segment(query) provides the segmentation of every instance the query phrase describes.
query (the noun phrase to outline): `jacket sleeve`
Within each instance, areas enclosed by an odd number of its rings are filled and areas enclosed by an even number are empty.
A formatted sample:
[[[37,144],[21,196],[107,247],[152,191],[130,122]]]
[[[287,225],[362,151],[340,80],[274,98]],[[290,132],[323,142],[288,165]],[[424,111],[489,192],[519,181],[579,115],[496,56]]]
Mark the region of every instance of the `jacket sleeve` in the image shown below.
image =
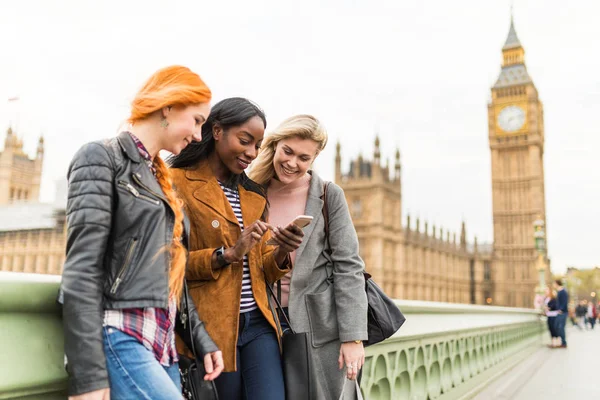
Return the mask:
[[[359,247],[357,235],[353,225],[343,191],[339,186],[332,183],[328,185],[327,195],[329,218],[329,232],[330,244],[332,252],[334,292],[340,339],[343,342],[368,339],[367,320],[367,300],[363,273],[365,269],[364,263],[359,254]]]
[[[212,256],[216,248],[209,248],[205,249],[190,251],[188,255],[188,263],[186,273],[186,277],[188,280],[209,281],[218,279],[220,273],[220,269],[216,270],[213,270],[212,265]]]
[[[263,237],[261,241],[261,249],[262,263],[266,278],[268,284],[273,284],[279,280],[289,272],[291,271],[291,260],[288,253],[283,263],[280,267],[275,260],[274,252],[277,246],[267,245],[266,242],[272,237],[269,230]]]
[[[567,298],[566,293],[563,289],[563,291],[560,291],[557,296],[557,309],[561,311],[566,308],[567,302],[568,301]]]
[[[113,194],[114,167],[106,148],[98,143],[91,143],[82,147],[75,156],[70,165],[68,174],[67,231],[66,257],[61,285],[64,294],[63,315],[65,350],[68,363],[69,382],[68,387],[69,395],[77,395],[109,387],[103,344],[102,328],[103,316],[103,286],[105,278],[103,262],[111,229]]]

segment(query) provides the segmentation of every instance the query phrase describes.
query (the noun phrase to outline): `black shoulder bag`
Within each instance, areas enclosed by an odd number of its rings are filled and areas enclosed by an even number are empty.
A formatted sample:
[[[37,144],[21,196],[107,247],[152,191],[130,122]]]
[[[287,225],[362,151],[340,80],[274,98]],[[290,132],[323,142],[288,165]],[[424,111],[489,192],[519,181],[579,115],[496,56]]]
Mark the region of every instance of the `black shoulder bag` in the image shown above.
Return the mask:
[[[400,310],[396,305],[373,280],[370,274],[363,272],[368,305],[368,340],[363,342],[365,346],[376,344],[390,337],[401,328],[406,319]],[[324,202],[323,212],[328,250],[330,255],[332,252],[329,237],[329,215],[327,199],[327,189],[330,182],[326,182],[323,189],[324,193],[322,198]],[[333,275],[330,280],[333,281]]]
[[[280,322],[275,320],[282,342],[282,359],[285,388],[285,396],[286,400],[311,400],[311,392],[313,384],[311,381],[311,372],[310,353],[311,347],[309,333],[298,333],[294,332],[289,319],[285,313],[279,300],[280,296],[276,296],[271,285],[270,286],[265,276],[265,283],[269,293],[275,302],[279,318],[283,318],[287,324],[289,328],[282,332]]]
[[[204,380],[205,370],[202,356],[200,359],[201,362],[197,362],[198,356],[195,350],[193,332],[193,328],[190,324],[188,299],[189,297],[187,282],[184,280],[184,290],[181,314],[176,323],[182,323],[185,334],[189,336],[190,347],[195,359],[191,359],[181,354],[179,356],[179,369],[181,378],[182,392],[184,398],[188,400],[219,400],[217,390],[214,381],[208,381]]]

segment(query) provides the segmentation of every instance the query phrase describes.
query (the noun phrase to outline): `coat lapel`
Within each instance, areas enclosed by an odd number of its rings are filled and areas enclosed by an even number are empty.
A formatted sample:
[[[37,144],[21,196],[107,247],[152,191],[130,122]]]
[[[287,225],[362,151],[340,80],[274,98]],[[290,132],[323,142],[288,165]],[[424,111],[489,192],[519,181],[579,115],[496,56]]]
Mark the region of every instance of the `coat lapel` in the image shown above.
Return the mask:
[[[236,225],[239,225],[238,221],[228,200],[220,186],[216,180],[213,181],[205,182],[200,182],[196,184],[197,188],[193,192],[194,197],[205,205],[210,208],[230,222]]]
[[[296,259],[300,259],[301,256],[311,236],[314,231],[318,221],[323,218],[322,213],[324,203],[321,198],[323,194],[323,182],[317,175],[313,175],[311,179],[305,212],[306,215],[313,216],[313,220],[304,230],[304,237],[302,243],[296,252]]]
[[[239,224],[231,206],[213,173],[208,162],[201,162],[197,168],[186,170],[185,175],[190,184],[193,189],[192,195],[199,201],[216,212],[230,222],[238,226]]]
[[[254,192],[249,191],[245,189],[239,184],[238,188],[240,199],[243,222],[244,222],[244,227],[248,226],[253,223],[257,220],[261,218],[266,204],[266,199],[262,196]]]

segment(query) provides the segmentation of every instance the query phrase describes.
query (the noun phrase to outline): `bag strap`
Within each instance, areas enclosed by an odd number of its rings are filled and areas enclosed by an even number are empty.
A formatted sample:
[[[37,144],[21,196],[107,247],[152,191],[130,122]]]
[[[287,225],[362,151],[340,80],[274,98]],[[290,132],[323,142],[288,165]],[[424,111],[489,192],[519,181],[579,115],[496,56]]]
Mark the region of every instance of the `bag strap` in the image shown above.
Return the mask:
[[[322,214],[324,219],[324,228],[326,237],[327,247],[326,249],[330,257],[332,252],[330,240],[329,227],[329,208],[327,195],[330,182],[326,181],[323,186],[323,194],[321,198],[324,202],[322,210]],[[328,281],[333,282],[333,271],[328,277]]]
[[[329,210],[327,197],[328,187],[330,183],[328,180],[323,186],[323,194],[321,197],[324,203],[323,207],[322,212],[324,219],[324,226],[326,237],[327,245],[327,249],[331,254],[331,246],[329,238]]]
[[[277,289],[277,300],[281,303],[282,294],[281,285],[281,280],[276,283]]]
[[[324,219],[324,227],[326,236],[327,246],[327,250],[331,256],[332,251],[331,247],[329,229],[329,210],[327,198],[328,187],[331,182],[328,181],[323,184],[323,194],[321,197],[324,203],[322,211]],[[371,275],[364,271],[363,273],[365,281],[371,278]],[[333,280],[333,273],[328,278],[329,280]]]
[[[295,331],[294,331],[290,322],[282,307],[280,302],[275,294],[273,290],[272,285],[269,285],[268,281],[266,279],[266,273],[265,275],[265,283],[267,287],[268,291],[268,294],[270,294],[276,304],[276,308],[278,309],[278,314],[282,315],[285,321],[288,325],[291,332],[291,333],[295,334]],[[283,334],[283,332],[280,333]]]
[[[364,400],[364,398],[361,391],[360,386],[357,379],[352,380],[352,381],[348,379],[346,374],[344,371],[344,381],[339,399],[339,400],[343,400],[345,396],[345,389],[346,385],[350,382],[351,385],[355,387],[355,392],[357,400]]]

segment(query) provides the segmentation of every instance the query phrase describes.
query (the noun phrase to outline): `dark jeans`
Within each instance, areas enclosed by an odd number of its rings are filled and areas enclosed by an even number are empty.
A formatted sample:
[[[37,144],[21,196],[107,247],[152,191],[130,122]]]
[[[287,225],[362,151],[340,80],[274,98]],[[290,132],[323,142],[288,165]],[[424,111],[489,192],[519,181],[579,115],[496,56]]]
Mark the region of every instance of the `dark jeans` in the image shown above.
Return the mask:
[[[556,329],[556,317],[547,317],[547,322],[548,328],[552,338],[558,337]]]
[[[568,345],[567,344],[566,340],[565,327],[567,317],[567,313],[563,313],[556,316],[555,325],[556,332],[557,336],[561,338],[561,344],[564,346]]]
[[[595,325],[596,319],[592,317],[589,317],[588,320],[591,326],[592,331],[593,330]]]
[[[280,400],[285,398],[284,383],[279,345],[275,331],[258,309],[247,313],[240,314],[236,361],[236,372],[222,373],[215,381],[220,398],[228,400]]]

